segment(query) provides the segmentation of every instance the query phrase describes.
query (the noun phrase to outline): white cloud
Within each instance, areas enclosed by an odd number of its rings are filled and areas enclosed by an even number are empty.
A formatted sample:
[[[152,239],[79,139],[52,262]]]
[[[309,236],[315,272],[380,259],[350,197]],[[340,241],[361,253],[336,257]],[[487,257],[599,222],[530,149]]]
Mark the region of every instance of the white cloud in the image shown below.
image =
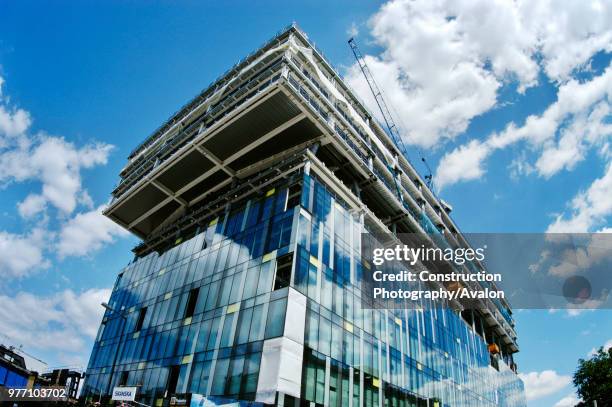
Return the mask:
[[[448,184],[453,184],[462,181],[472,180],[480,178],[484,174],[483,159],[488,153],[488,147],[484,145],[476,140],[472,141],[445,155],[440,161],[435,180],[437,187],[441,189]]]
[[[543,71],[551,79],[561,84],[566,83],[576,71],[585,68],[593,55],[601,51],[612,51],[612,5],[597,0],[564,2],[542,1],[535,5],[529,1],[483,0],[476,1],[458,0],[392,0],[385,4],[369,21],[374,41],[384,49],[378,56],[366,56],[366,60],[377,81],[403,121],[404,137],[412,143],[430,147],[464,132],[472,119],[496,106],[498,89],[505,83],[517,81],[519,93],[537,84],[539,73]],[[354,65],[348,72],[347,80],[366,100],[373,112],[377,113],[373,99],[358,67]]]
[[[574,247],[570,248],[564,247],[546,250],[541,254],[540,265],[551,257],[557,260],[548,267],[547,274],[562,278],[566,278],[570,276],[591,271],[592,267],[608,259],[610,254],[610,248],[612,244],[612,234],[604,232],[597,232],[584,239],[576,239],[576,243]],[[538,265],[532,265],[534,272]],[[564,235],[571,239],[570,235]]]
[[[610,198],[612,195],[612,164],[609,164],[603,176],[595,180],[586,191],[581,191],[574,197],[569,205],[571,213],[568,218],[560,214],[548,228],[547,233],[580,233],[587,232],[598,226],[608,215],[612,214],[612,201]]]
[[[548,0],[535,3],[528,1],[523,2],[523,10],[530,15],[532,26],[538,33],[538,46],[543,58],[542,64],[547,75],[554,80],[564,80],[575,70],[585,66],[593,55],[600,51],[612,51],[612,5],[608,2],[596,0],[586,1],[577,0],[558,2]]]
[[[467,1],[447,0],[424,1],[392,0],[385,4],[370,20],[371,33],[374,40],[383,50],[378,56],[366,55],[365,59],[389,102],[397,109],[404,138],[410,143],[434,148],[466,131],[472,119],[498,106],[497,95],[500,88],[510,82],[517,82],[519,92],[536,85],[540,74],[544,73],[559,86],[557,100],[541,114],[529,116],[521,126],[511,121],[502,131],[480,141],[472,140],[445,155],[438,165],[436,183],[440,188],[458,182],[478,179],[485,174],[484,163],[494,151],[521,142],[538,155],[532,164],[525,157],[510,166],[512,177],[534,173],[546,179],[563,170],[571,170],[586,157],[589,149],[594,148],[603,159],[610,156],[612,81],[612,67],[588,81],[574,79],[575,73],[588,68],[591,58],[599,52],[612,52],[612,4],[597,1],[541,2],[494,0]],[[374,113],[378,115],[378,109],[358,66],[354,64],[347,72],[347,81],[364,99]]]
[[[94,205],[93,199],[92,199],[87,190],[83,189],[80,194],[77,198],[77,202],[85,207],[89,209],[92,209]]]
[[[558,401],[553,407],[574,407],[579,403],[582,401],[573,393],[571,393]]]
[[[30,180],[39,181],[42,187],[39,195],[45,203],[49,203],[65,214],[69,214],[76,208],[79,196],[83,194],[83,189],[81,179],[81,170],[99,165],[105,165],[112,149],[111,145],[100,143],[87,145],[80,148],[60,137],[42,135],[32,140],[14,145],[12,149],[0,154],[0,183],[7,185],[13,182],[21,182]]]
[[[88,349],[89,343],[94,339],[103,314],[103,308],[98,304],[109,299],[111,289],[90,289],[81,293],[77,293],[71,290],[65,290],[49,296],[37,296],[27,292],[20,292],[12,296],[0,295],[0,331],[12,339],[16,345],[21,344],[27,349],[35,353],[41,351],[62,352],[74,355],[80,355]],[[50,364],[57,361],[50,360]],[[23,316],[32,316],[27,318]]]
[[[586,117],[599,102],[609,103],[609,99],[612,94],[612,67],[608,67],[601,75],[594,77],[590,80],[581,82],[573,79],[558,87],[557,100],[552,104],[540,115],[530,115],[525,121],[524,125],[519,127],[513,121],[500,134],[494,134],[489,138],[488,143],[493,149],[500,149],[522,140],[526,140],[533,146],[537,147],[552,139],[560,128],[566,123],[576,117]],[[605,104],[598,105],[598,109],[605,109]],[[601,118],[601,114],[595,114],[592,118]],[[597,136],[592,134],[591,138]]]
[[[103,143],[93,143],[79,147],[61,137],[48,135],[43,132],[33,135],[26,134],[32,122],[29,111],[9,106],[7,98],[0,98],[0,186],[5,188],[12,183],[31,181],[39,182],[41,186],[40,193],[29,195],[19,206],[20,215],[30,217],[44,210],[48,202],[65,215],[74,211],[81,198],[88,198],[87,191],[82,187],[81,170],[100,165],[105,165],[113,146]],[[0,92],[3,81],[0,84]]]
[[[113,242],[115,237],[127,236],[128,232],[101,214],[105,206],[101,206],[91,211],[77,214],[74,218],[70,219],[62,228],[59,234],[59,241],[57,246],[59,258],[67,256],[84,256],[100,249],[103,245]]]
[[[12,108],[14,109],[8,108],[4,104],[0,104],[0,148],[1,150],[7,143],[6,137],[12,138],[22,134],[30,127],[32,121],[29,113],[22,109]],[[5,82],[4,78],[0,77],[0,102],[4,101],[2,88]]]
[[[596,299],[590,299],[581,304],[577,305],[573,308],[566,309],[566,316],[570,318],[577,317],[585,313],[594,311],[597,309],[601,309],[604,302],[600,300]]]
[[[44,211],[47,205],[45,198],[38,194],[34,194],[32,193],[27,196],[25,200],[19,203],[18,204],[18,211],[21,217],[26,218],[30,218]]]
[[[347,30],[347,35],[352,38],[358,36],[359,32],[359,30],[357,24],[354,22],[352,22],[350,26]]]
[[[605,155],[605,146],[612,134],[612,126],[608,121],[610,117],[612,96],[612,67],[608,67],[602,74],[584,82],[570,80],[559,87],[556,101],[551,104],[541,115],[530,115],[521,127],[511,122],[500,132],[492,134],[482,142],[473,140],[464,145],[458,147],[444,156],[438,165],[437,176],[439,185],[447,185],[476,178],[472,174],[482,175],[484,163],[495,150],[503,149],[519,142],[525,142],[531,151],[540,151],[540,157],[533,166],[528,163],[524,154],[520,155],[520,159],[510,166],[511,175],[515,177],[535,171],[542,177],[548,178],[565,168],[570,170],[585,157],[587,149],[597,147]],[[449,169],[444,168],[447,163],[447,158],[455,156],[478,145],[478,154],[472,154],[462,165],[463,172],[449,176]]]
[[[518,181],[521,176],[528,175],[535,171],[534,166],[529,163],[525,152],[518,154],[512,161],[508,167],[510,178],[515,181]],[[479,165],[483,165],[480,162]]]
[[[90,289],[79,294],[71,290],[65,290],[60,294],[62,307],[80,333],[84,334],[87,338],[95,338],[104,310],[101,306],[101,302],[107,302],[110,297],[111,289]]]
[[[48,267],[53,252],[61,259],[66,256],[83,256],[101,248],[103,244],[111,243],[116,237],[128,234],[100,214],[101,207],[86,213],[79,213],[71,219],[70,215],[78,208],[94,208],[94,202],[82,182],[82,170],[106,164],[113,146],[103,143],[92,143],[82,146],[78,146],[62,137],[49,135],[43,132],[32,135],[28,133],[31,123],[30,112],[9,106],[9,98],[3,97],[1,90],[4,80],[0,77],[0,189],[8,188],[14,184],[28,182],[29,193],[22,201],[17,203],[17,211],[22,218],[30,220],[41,214],[36,225],[27,222],[24,232],[16,233],[0,230],[0,277],[4,279],[21,278],[36,270]],[[48,210],[55,207],[55,211]]]
[[[606,351],[611,348],[612,348],[612,339],[609,339],[603,346],[603,350]],[[596,354],[599,348],[592,348],[588,354],[587,355],[588,359],[589,358],[593,356]]]
[[[0,136],[4,136],[13,137],[24,133],[28,129],[31,124],[31,118],[29,113],[21,109],[16,109],[12,111],[8,110],[3,106],[0,105]],[[0,138],[0,147],[2,147],[2,138]]]
[[[553,394],[562,389],[571,383],[571,377],[567,375],[560,375],[556,372],[552,370],[546,370],[539,372],[519,373],[519,377],[522,379],[525,385],[525,392],[527,400],[532,400]]]
[[[389,102],[397,109],[403,123],[404,137],[411,143],[429,147],[436,145],[440,140],[452,138],[465,130],[472,118],[492,108],[496,102],[496,93],[500,84],[493,74],[484,68],[484,64],[458,25],[447,20],[442,3],[392,1],[384,5],[371,21],[372,33],[376,41],[386,49],[380,57],[366,56],[366,61]],[[369,89],[358,67],[354,65],[348,72],[346,80],[365,100],[372,109],[374,115],[378,113]]]
[[[610,116],[611,110],[610,105],[606,102],[600,102],[588,114],[585,112],[578,115],[569,126],[563,129],[558,140],[545,143],[541,155],[535,164],[535,166],[540,174],[546,178],[550,177],[563,169],[572,170],[576,164],[584,159],[588,148],[591,144],[595,146],[607,140],[612,134],[612,125],[605,122]]]
[[[44,248],[46,247],[48,236],[48,232],[41,228],[37,228],[32,230],[29,234],[21,235],[0,231],[0,275],[3,279],[23,277],[33,270],[49,267],[49,263],[44,256]]]

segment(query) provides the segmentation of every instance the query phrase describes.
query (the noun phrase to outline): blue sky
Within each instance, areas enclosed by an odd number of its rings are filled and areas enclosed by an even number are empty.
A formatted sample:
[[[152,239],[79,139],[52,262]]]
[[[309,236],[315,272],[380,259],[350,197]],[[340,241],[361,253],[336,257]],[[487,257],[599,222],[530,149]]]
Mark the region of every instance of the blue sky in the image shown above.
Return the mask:
[[[371,100],[345,40],[355,34],[376,78],[397,112],[414,161],[422,149],[435,173],[440,196],[454,206],[453,217],[464,232],[601,231],[608,227],[612,212],[611,129],[612,74],[607,70],[611,64],[612,9],[598,2],[570,2],[555,6],[543,2],[533,10],[519,2],[387,2],[308,2],[283,5],[273,2],[160,2],[35,2],[0,2],[0,242],[0,331],[51,366],[85,365],[104,301],[119,269],[129,262],[136,240],[99,216],[130,150],[188,100],[237,61],[292,21],[297,21],[368,104]],[[515,312],[521,350],[518,356],[519,369],[537,389],[530,388],[530,406],[553,406],[573,392],[568,380],[579,358],[612,340],[612,316],[609,311],[559,312],[531,310]]]

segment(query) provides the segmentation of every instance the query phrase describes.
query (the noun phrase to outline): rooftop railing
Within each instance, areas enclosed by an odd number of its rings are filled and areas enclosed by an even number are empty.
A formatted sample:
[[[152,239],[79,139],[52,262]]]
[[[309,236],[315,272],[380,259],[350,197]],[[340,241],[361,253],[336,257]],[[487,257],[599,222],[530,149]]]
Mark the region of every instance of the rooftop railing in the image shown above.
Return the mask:
[[[129,156],[130,159],[134,157],[159,136],[188,112],[190,107],[208,93],[214,93],[214,89],[230,75],[235,70],[239,67],[255,57],[258,54],[268,47],[293,28],[297,30],[297,25],[292,23],[275,33],[272,37],[246,56],[242,58],[230,68],[210,82],[208,86],[195,97],[170,116],[170,118],[161,125],[146,139],[135,148],[132,151]]]

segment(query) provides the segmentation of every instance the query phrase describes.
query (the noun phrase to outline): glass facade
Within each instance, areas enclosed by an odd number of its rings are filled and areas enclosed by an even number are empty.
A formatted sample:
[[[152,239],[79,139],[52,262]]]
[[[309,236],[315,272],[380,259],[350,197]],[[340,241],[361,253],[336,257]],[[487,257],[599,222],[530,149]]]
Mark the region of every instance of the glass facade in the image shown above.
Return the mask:
[[[294,288],[308,297],[302,389],[302,398],[320,404],[335,406],[349,405],[360,406],[523,406],[523,383],[502,360],[493,368],[486,341],[458,314],[447,307],[428,304],[419,309],[384,310],[363,308],[360,285],[363,266],[361,262],[361,237],[364,227],[360,220],[350,215],[345,205],[317,179],[306,176],[302,204],[304,210],[300,215],[297,241]]]
[[[265,345],[273,339],[288,336],[285,326],[297,316],[288,311],[288,298],[295,291],[305,298],[303,342],[300,346],[299,398],[305,403],[334,406],[524,406],[523,384],[501,359],[493,368],[486,342],[462,316],[445,307],[428,306],[420,310],[379,310],[363,308],[360,287],[361,273],[360,237],[365,230],[363,219],[352,213],[332,188],[308,171],[296,171],[288,179],[255,196],[228,205],[223,215],[210,219],[190,236],[177,236],[173,246],[162,253],[153,252],[131,263],[119,274],[108,305],[117,312],[107,311],[95,342],[87,371],[84,394],[91,397],[108,394],[110,388],[120,385],[140,385],[138,401],[159,406],[169,395],[193,393],[239,400],[257,400]],[[275,399],[277,404],[294,405],[295,395],[285,395],[280,388]]]
[[[251,200],[222,217],[216,218],[194,236],[186,240],[177,239],[175,246],[160,255],[153,253],[132,263],[120,273],[109,301],[110,307],[123,313],[125,318],[108,313],[99,331],[89,363],[85,388],[85,394],[107,394],[113,363],[116,367],[112,376],[111,387],[119,385],[140,385],[140,399],[151,403],[169,393],[195,393],[250,400],[255,398],[263,340],[283,335],[284,319],[289,281],[282,269],[289,256],[295,209],[289,200],[287,187],[268,190],[263,198]]]

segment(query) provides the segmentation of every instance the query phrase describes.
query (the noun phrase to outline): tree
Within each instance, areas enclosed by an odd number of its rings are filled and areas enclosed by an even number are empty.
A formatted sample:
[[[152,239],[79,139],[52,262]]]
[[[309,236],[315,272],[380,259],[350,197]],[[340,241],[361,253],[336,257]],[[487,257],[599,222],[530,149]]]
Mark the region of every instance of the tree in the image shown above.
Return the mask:
[[[596,400],[598,407],[612,407],[612,347],[605,351],[602,346],[591,358],[586,360],[582,359],[579,360],[579,365],[573,377],[573,382],[577,389],[577,393],[583,401],[577,406],[593,406]]]

